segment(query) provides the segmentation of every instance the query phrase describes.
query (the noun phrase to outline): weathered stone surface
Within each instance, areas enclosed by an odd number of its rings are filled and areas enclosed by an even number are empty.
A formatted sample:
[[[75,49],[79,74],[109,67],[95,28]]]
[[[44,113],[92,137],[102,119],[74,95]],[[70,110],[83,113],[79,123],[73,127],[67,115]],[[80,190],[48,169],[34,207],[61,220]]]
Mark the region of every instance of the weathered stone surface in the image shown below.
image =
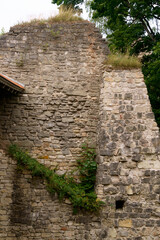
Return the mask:
[[[115,228],[109,228],[108,231],[108,236],[112,239],[116,239],[117,237],[117,232]]]
[[[97,141],[97,127],[99,119],[99,104],[100,82],[102,78],[102,63],[106,57],[107,47],[94,25],[86,22],[66,23],[49,25],[23,26],[13,27],[9,33],[0,38],[0,53],[3,57],[0,60],[0,66],[1,72],[25,84],[25,94],[17,96],[7,95],[5,91],[0,95],[0,146],[4,147],[11,142],[15,142],[27,150],[42,163],[52,168],[58,166],[58,172],[62,174],[75,168],[76,160],[78,158],[81,145],[85,140],[90,139],[93,146]],[[81,215],[77,217],[73,216],[70,202],[66,200],[64,204],[59,202],[56,196],[51,198],[42,182],[31,177],[28,172],[19,173],[15,170],[16,162],[11,163],[7,156],[0,150],[0,240],[16,240],[21,239],[28,240],[39,239],[37,240],[100,239],[101,228],[98,220]],[[58,32],[58,37],[53,36],[55,32]],[[90,233],[93,227],[95,233]]]
[[[119,226],[122,227],[131,228],[132,226],[132,220],[130,219],[127,219],[123,220],[119,220]]]
[[[100,100],[100,123],[99,136],[101,139],[101,129],[103,129],[103,136],[107,135],[106,142],[104,136],[103,141],[104,147],[100,146],[100,153],[101,165],[106,164],[107,168],[103,169],[102,175],[97,184],[105,184],[104,180],[104,176],[111,180],[102,189],[104,192],[99,195],[106,203],[108,207],[108,217],[106,220],[104,215],[103,220],[109,228],[116,228],[118,236],[105,238],[108,239],[123,239],[127,240],[134,239],[141,239],[145,240],[150,237],[155,240],[156,236],[148,229],[153,228],[156,233],[156,224],[158,225],[156,214],[160,212],[160,208],[157,204],[159,200],[159,182],[160,156],[158,147],[159,145],[159,131],[155,123],[148,98],[142,75],[139,70],[115,70],[111,68],[104,73],[104,80],[101,91]],[[124,206],[116,205],[117,201],[125,201]],[[108,146],[115,146],[112,148]]]

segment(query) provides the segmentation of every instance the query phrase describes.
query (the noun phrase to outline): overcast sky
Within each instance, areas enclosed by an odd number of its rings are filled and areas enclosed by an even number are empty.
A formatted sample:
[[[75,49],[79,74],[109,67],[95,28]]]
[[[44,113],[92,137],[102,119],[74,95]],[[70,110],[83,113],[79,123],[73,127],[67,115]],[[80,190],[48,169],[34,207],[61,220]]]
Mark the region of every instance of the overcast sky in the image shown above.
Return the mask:
[[[20,22],[30,20],[34,18],[46,18],[52,15],[53,16],[57,14],[58,12],[57,6],[55,4],[51,4],[52,0],[0,0],[0,33],[2,28],[6,29],[4,30],[9,32],[9,28]]]

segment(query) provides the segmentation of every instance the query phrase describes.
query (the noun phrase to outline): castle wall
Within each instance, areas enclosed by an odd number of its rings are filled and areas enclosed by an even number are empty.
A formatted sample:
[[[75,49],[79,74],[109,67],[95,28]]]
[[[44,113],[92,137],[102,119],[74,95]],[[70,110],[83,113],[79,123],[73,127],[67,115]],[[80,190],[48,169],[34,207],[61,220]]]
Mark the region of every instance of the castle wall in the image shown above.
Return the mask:
[[[0,64],[1,72],[6,75],[25,84],[25,93],[13,96],[4,94],[0,96],[0,121],[1,137],[0,144],[3,149],[12,142],[16,143],[28,151],[42,163],[52,168],[58,166],[58,173],[63,173],[67,171],[71,171],[75,167],[76,159],[78,158],[81,145],[85,140],[90,142],[96,146],[97,138],[97,127],[99,119],[99,105],[100,81],[102,81],[102,64],[106,56],[107,48],[98,31],[93,24],[85,22],[78,23],[70,23],[47,25],[23,26],[13,27],[9,33],[1,37],[0,42]],[[19,172],[16,167],[16,162],[7,157],[3,150],[0,158],[1,170],[1,182],[2,192],[6,191],[9,200],[4,203],[4,195],[1,195],[0,206],[3,210],[1,213],[0,232],[0,239],[7,240],[31,240],[36,239],[40,240],[81,239],[98,239],[101,234],[100,220],[99,216],[93,216],[86,214],[73,215],[72,208],[68,201],[60,203],[57,196],[51,197],[47,191],[45,185],[40,179],[32,178],[29,172]],[[2,165],[5,161],[5,167]]]
[[[3,146],[11,142],[15,142],[22,147],[26,148],[36,156],[40,158],[40,161],[54,167],[58,164],[61,171],[67,170],[71,166],[75,166],[75,159],[79,151],[81,144],[86,140],[91,140],[95,146],[97,133],[97,125],[99,118],[99,83],[102,78],[102,73],[101,69],[107,49],[98,30],[94,28],[94,25],[86,22],[81,22],[77,23],[55,24],[51,25],[19,26],[12,28],[9,34],[2,36],[0,42],[0,64],[1,72],[25,84],[25,92],[23,95],[6,97],[1,100],[0,113],[1,117],[2,139]]]
[[[160,177],[159,132],[150,105],[142,75],[139,70],[114,70],[110,67],[104,71],[103,62],[106,56],[108,49],[94,25],[86,22],[19,26],[12,28],[9,33],[0,37],[0,66],[1,72],[25,84],[25,93],[17,95],[0,94],[0,235],[0,240],[81,240],[159,240],[160,230],[160,209],[159,205],[160,189]],[[60,203],[56,195],[52,198],[47,191],[44,183],[41,179],[32,177],[28,171],[18,171],[16,162],[8,157],[2,149],[12,142],[16,143],[28,151],[42,163],[52,168],[59,166],[59,173],[74,169],[76,160],[79,154],[80,146],[86,139],[96,146],[98,166],[96,190],[99,198],[104,201],[105,205],[99,215],[81,214],[73,215],[70,203],[66,200]]]
[[[99,173],[97,177],[98,185],[97,187],[99,196],[106,202],[106,208],[103,209],[102,229],[108,229],[108,239],[131,239],[142,240],[154,239],[158,240],[160,235],[160,208],[159,204],[160,188],[160,147],[159,130],[155,122],[148,97],[142,74],[139,70],[114,70],[110,67],[104,74],[104,80],[101,87],[100,115],[99,150],[100,159],[99,162]]]

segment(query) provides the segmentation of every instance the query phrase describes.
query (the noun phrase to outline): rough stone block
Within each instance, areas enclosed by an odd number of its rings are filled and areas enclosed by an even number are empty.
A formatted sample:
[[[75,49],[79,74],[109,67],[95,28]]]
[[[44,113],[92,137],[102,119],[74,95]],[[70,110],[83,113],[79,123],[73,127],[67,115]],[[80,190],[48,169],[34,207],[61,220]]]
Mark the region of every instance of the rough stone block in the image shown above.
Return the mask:
[[[121,227],[132,228],[132,219],[127,219],[123,220],[119,220],[119,226]]]

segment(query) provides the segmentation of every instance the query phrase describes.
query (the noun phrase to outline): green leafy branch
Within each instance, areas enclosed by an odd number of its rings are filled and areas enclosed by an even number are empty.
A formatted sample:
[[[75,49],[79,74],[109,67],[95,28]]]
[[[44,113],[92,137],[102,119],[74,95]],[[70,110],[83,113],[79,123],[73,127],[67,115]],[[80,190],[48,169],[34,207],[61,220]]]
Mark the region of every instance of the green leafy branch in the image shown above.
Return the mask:
[[[97,165],[95,161],[95,156],[96,156],[94,148],[90,148],[86,145],[83,145],[80,159],[78,161],[78,167],[80,175],[80,184],[75,181],[73,176],[61,175],[56,174],[54,170],[50,170],[49,168],[44,165],[40,163],[35,159],[15,145],[11,145],[9,148],[9,152],[10,156],[17,160],[18,165],[22,168],[30,171],[32,176],[36,176],[40,177],[46,181],[47,185],[47,190],[52,194],[57,193],[60,200],[65,199],[63,198],[68,198],[73,206],[73,213],[77,213],[79,210],[83,210],[91,212],[98,212],[103,204],[103,202],[98,199],[96,194],[94,190],[94,187],[96,176],[95,177]]]

